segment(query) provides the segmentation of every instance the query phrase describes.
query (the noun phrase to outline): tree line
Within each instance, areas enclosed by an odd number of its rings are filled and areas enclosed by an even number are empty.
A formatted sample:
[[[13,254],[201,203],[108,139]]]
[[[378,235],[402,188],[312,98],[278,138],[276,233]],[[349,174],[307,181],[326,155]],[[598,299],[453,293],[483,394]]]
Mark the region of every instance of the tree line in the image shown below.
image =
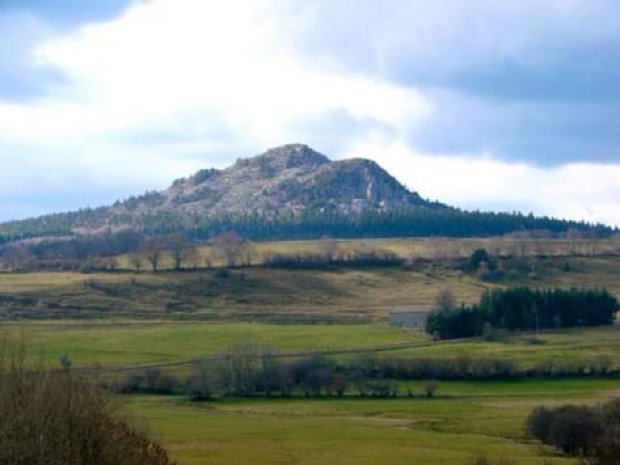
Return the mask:
[[[160,236],[148,237],[133,230],[123,230],[118,232],[111,232],[60,239],[35,240],[8,244],[0,248],[0,260],[5,270],[9,271],[58,270],[76,270],[85,272],[98,271],[115,271],[118,267],[117,256],[126,254],[129,266],[135,271],[139,272],[144,270],[159,271],[164,260],[171,262],[173,270],[207,268],[211,268],[214,260],[218,260],[225,266],[232,267],[250,264],[251,254],[251,242],[234,232],[224,232],[213,237],[207,242],[211,247],[212,255],[202,256],[198,250],[198,243],[192,241],[186,234],[178,233]]]
[[[289,212],[251,213],[243,215],[227,215],[207,216],[189,212],[151,209],[143,213],[126,210],[119,211],[108,206],[94,209],[83,209],[75,212],[54,214],[26,220],[8,222],[0,225],[0,244],[34,237],[64,237],[76,235],[76,231],[126,228],[130,225],[145,236],[155,236],[184,233],[194,240],[204,240],[223,232],[234,231],[253,241],[267,240],[314,239],[327,235],[338,238],[389,237],[486,237],[503,235],[515,232],[545,230],[556,236],[577,231],[596,237],[608,237],[619,231],[605,225],[535,216],[531,214],[469,211],[445,207],[412,207],[400,210],[369,212],[353,215],[330,211],[320,211],[308,210],[296,216]],[[156,207],[161,199],[157,193],[149,193],[147,199]]]
[[[335,266],[339,267],[343,266],[366,267],[397,266],[403,265],[405,260],[393,251],[371,247],[359,247],[352,249],[342,249],[337,241],[329,237],[323,237],[318,243],[316,251],[310,252],[286,253],[268,253],[264,255],[263,262],[265,266],[276,268],[305,269],[318,269]]]
[[[435,310],[427,317],[426,332],[442,339],[463,338],[481,336],[486,330],[499,329],[511,331],[520,330],[532,330],[580,326],[596,326],[613,324],[616,314],[620,308],[617,298],[605,290],[577,289],[532,289],[525,287],[518,287],[507,289],[494,289],[485,291],[477,304],[470,306],[463,304],[457,307],[452,299],[442,299]]]
[[[151,369],[141,373],[132,373],[109,384],[108,389],[118,393],[185,394],[192,400],[209,400],[222,397],[249,397],[296,396],[311,397],[356,395],[360,397],[388,397],[424,395],[432,395],[438,387],[438,381],[456,381],[512,380],[530,378],[589,377],[615,377],[620,375],[618,367],[613,365],[609,357],[596,357],[586,360],[544,360],[532,367],[524,368],[518,366],[514,361],[503,358],[460,356],[442,358],[436,357],[379,357],[374,353],[362,354],[352,360],[344,361],[320,354],[312,354],[291,360],[282,357],[268,344],[242,343],[230,347],[225,353],[210,359],[196,360],[192,365],[189,376],[184,380],[157,369]],[[422,381],[421,390],[416,393],[407,388],[404,392],[400,381]]]

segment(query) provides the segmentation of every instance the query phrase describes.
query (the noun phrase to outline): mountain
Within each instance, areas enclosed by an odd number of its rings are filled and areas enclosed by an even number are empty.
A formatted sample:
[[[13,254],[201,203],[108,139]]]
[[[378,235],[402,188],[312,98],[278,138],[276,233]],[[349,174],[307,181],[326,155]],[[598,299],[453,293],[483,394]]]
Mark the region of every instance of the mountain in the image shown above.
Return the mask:
[[[118,203],[110,210],[111,214],[136,216],[153,209],[162,211],[185,212],[201,216],[244,215],[250,212],[269,218],[284,215],[296,217],[309,210],[326,212],[355,213],[392,210],[415,206],[430,206],[431,204],[406,188],[373,161],[362,159],[331,161],[325,156],[302,144],[291,144],[275,148],[255,157],[239,160],[233,165],[223,170],[201,170],[191,177],[176,180],[170,188],[157,194]]]
[[[319,237],[326,234],[338,237],[383,236],[486,236],[524,230],[547,230],[555,234],[575,229],[606,236],[613,230],[602,226],[515,214],[467,212],[423,199],[418,193],[409,190],[373,161],[357,158],[333,161],[303,144],[291,144],[271,149],[260,155],[238,161],[224,170],[209,169],[201,170],[187,178],[178,179],[166,190],[149,192],[108,206],[0,224],[0,243],[25,238],[62,237],[131,229],[149,235],[155,235],[183,232],[197,239],[204,239],[217,232],[233,229],[253,239]]]

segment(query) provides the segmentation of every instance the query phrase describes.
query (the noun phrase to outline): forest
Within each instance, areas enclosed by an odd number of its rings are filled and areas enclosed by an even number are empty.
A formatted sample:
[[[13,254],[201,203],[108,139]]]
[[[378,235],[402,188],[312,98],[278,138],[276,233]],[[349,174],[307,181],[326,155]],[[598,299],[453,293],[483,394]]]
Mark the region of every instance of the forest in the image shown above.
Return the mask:
[[[526,287],[486,290],[482,295],[478,304],[470,306],[463,304],[456,307],[450,299],[443,299],[437,310],[429,315],[426,328],[427,332],[442,339],[462,338],[480,336],[495,330],[504,330],[511,331],[586,326],[612,325],[620,308],[617,298],[605,290],[581,289],[534,289]]]
[[[618,230],[605,225],[535,216],[533,214],[468,211],[452,208],[413,207],[408,209],[382,212],[370,212],[353,215],[327,211],[321,212],[308,211],[295,218],[289,214],[266,218],[258,213],[239,216],[204,216],[178,211],[152,210],[136,216],[112,213],[108,207],[85,209],[69,213],[59,213],[26,220],[8,222],[0,225],[0,244],[30,238],[76,236],[79,231],[114,231],[130,229],[147,236],[157,236],[183,232],[193,240],[205,240],[222,232],[233,231],[253,241],[269,240],[316,239],[326,235],[337,238],[392,237],[486,237],[526,231],[555,236],[577,231],[586,236],[603,238],[613,235]]]

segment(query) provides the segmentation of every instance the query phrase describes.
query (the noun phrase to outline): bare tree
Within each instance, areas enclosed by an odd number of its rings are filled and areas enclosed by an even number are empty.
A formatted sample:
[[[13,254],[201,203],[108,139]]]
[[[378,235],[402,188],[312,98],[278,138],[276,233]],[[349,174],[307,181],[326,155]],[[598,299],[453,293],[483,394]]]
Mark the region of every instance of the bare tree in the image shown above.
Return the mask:
[[[333,261],[338,257],[339,253],[339,246],[338,242],[334,239],[328,236],[323,236],[320,241],[319,246],[319,253],[324,256],[327,261]]]
[[[198,249],[195,245],[189,245],[186,250],[185,257],[186,262],[195,270],[200,267],[201,261],[201,255]]]
[[[23,270],[31,262],[33,258],[27,248],[21,245],[17,244],[13,244],[6,247],[3,254],[3,261],[10,272]]]
[[[211,269],[213,268],[213,258],[210,252],[208,252],[205,257],[204,259],[205,267],[210,270]]]
[[[241,263],[245,253],[249,246],[249,243],[245,239],[235,232],[233,231],[219,234],[213,237],[210,242],[211,245],[217,253],[223,257],[226,266],[233,267]]]
[[[190,247],[190,242],[186,235],[182,234],[175,234],[167,237],[168,245],[170,249],[170,254],[174,263],[174,267],[177,271],[181,269],[183,264],[188,257],[188,251]]]
[[[523,259],[524,258],[528,255],[528,242],[524,239],[517,239],[515,243],[515,246],[517,251],[517,255],[518,257]]]
[[[620,233],[617,233],[611,237],[612,249],[614,252],[619,253],[620,253]]]
[[[140,248],[141,252],[145,258],[150,264],[153,272],[158,271],[158,267],[164,252],[168,244],[167,238],[162,237],[154,237],[144,242]]]
[[[432,260],[439,260],[444,257],[444,240],[435,238],[431,238],[424,241],[426,246],[423,253],[428,258]]]
[[[138,253],[134,253],[129,256],[129,263],[134,270],[138,273],[142,270],[144,263],[144,258],[142,254]]]
[[[433,381],[429,381],[424,384],[423,388],[424,394],[425,392],[426,397],[431,398],[434,394],[437,389],[438,389],[439,385],[438,383]]]
[[[452,310],[456,307],[456,299],[452,291],[448,289],[443,289],[437,296],[435,302],[435,310],[441,311]]]
[[[250,342],[240,342],[229,347],[226,354],[219,363],[218,371],[220,375],[220,383],[227,395],[236,395],[245,396],[253,393],[255,389],[255,385],[259,372],[259,346]]]

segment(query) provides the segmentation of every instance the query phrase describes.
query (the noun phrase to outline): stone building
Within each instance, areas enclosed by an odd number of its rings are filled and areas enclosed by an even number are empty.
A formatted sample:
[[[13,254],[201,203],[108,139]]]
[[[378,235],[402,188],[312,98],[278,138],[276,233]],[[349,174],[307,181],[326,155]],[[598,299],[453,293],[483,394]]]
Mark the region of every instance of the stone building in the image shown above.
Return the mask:
[[[425,331],[426,321],[432,309],[430,306],[397,306],[392,309],[389,315],[389,326],[397,326],[416,330]]]

